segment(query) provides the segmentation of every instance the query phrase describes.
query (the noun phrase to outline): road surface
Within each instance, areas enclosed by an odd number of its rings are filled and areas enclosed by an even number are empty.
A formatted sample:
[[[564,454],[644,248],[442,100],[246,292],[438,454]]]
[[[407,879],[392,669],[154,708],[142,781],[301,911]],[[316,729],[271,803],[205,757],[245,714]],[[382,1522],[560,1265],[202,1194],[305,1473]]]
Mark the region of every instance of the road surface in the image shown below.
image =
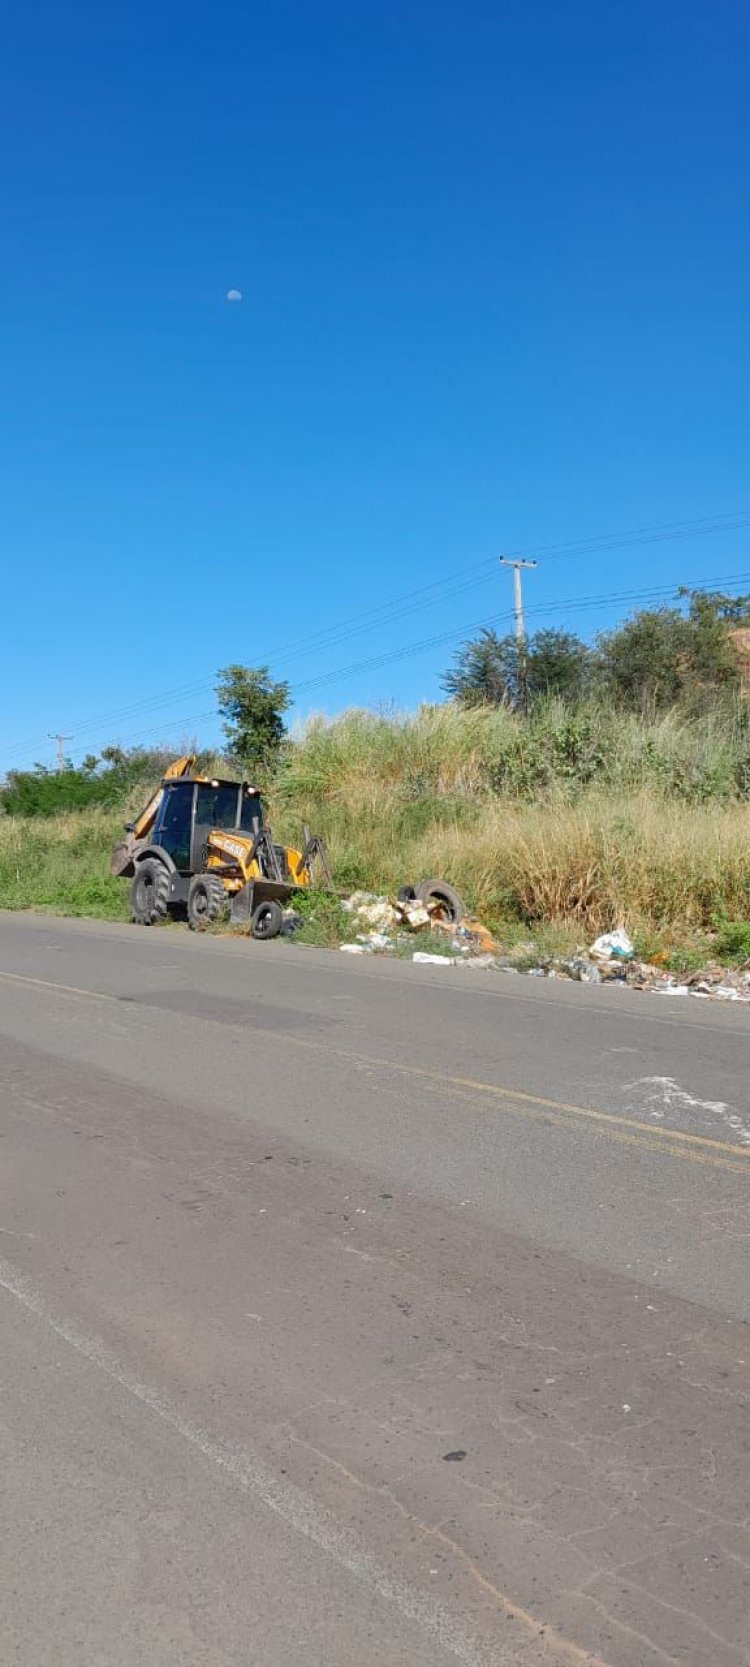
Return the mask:
[[[0,916],[0,1507],[3,1525],[2,1660],[30,1667],[449,1667],[666,1667],[739,1667],[750,1660],[750,1431],[746,1395],[750,1357],[750,1014],[744,1009],[458,969],[351,959],[301,948],[8,914]]]

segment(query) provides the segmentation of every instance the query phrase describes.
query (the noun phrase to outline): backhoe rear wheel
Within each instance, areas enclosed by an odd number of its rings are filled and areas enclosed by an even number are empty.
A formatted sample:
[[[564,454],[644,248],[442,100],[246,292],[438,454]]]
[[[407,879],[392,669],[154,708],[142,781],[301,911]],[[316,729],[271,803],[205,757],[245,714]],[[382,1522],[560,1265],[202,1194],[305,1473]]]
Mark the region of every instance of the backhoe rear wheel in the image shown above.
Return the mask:
[[[207,872],[194,876],[190,883],[187,901],[187,915],[190,928],[195,931],[202,931],[225,912],[227,904],[227,894],[219,878]]]
[[[165,919],[167,915],[170,891],[170,875],[164,864],[156,858],[147,858],[137,866],[130,890],[131,915],[135,924],[149,926]]]

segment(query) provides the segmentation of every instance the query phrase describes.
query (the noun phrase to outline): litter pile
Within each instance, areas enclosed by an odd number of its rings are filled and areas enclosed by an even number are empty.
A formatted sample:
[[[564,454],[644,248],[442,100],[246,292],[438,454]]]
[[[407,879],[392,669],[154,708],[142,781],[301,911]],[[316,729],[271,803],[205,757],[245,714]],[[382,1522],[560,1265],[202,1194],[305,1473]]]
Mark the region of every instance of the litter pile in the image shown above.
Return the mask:
[[[447,918],[445,907],[439,899],[422,901],[405,888],[404,893],[393,899],[361,891],[344,900],[342,906],[352,918],[354,933],[353,941],[340,945],[341,951],[351,954],[397,952],[409,947],[412,936],[419,933],[438,934],[445,944],[445,951],[433,953],[416,950],[411,957],[417,962],[443,965],[460,964],[470,958],[474,964],[494,965],[496,946],[491,935],[480,921],[465,915],[458,920]]]
[[[633,944],[624,929],[601,935],[587,948],[570,957],[536,958],[534,944],[517,946],[514,955],[502,955],[487,928],[475,918],[464,916],[458,922],[446,919],[441,904],[404,895],[395,899],[359,891],[342,903],[352,919],[353,938],[339,947],[347,954],[409,953],[415,963],[492,968],[508,973],[622,987],[669,996],[689,996],[750,1004],[750,965],[736,971],[712,962],[684,979],[636,957]],[[415,934],[441,935],[445,946],[442,952],[428,952],[410,948]]]
[[[633,944],[622,929],[597,938],[588,951],[569,958],[552,959],[524,969],[531,975],[553,978],[568,978],[579,982],[616,985],[667,996],[687,996],[750,1003],[750,966],[736,970],[710,962],[697,972],[682,980],[661,968],[636,958]],[[496,958],[496,965],[507,971],[520,971],[511,958]]]

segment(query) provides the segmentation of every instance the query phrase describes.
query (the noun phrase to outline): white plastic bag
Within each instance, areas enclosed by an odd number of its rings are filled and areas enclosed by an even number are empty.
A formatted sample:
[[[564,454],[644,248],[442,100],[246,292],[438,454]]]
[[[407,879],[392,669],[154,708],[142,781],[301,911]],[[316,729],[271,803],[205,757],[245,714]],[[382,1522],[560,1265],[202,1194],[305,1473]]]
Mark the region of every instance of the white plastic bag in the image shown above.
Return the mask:
[[[634,955],[634,947],[626,932],[620,928],[613,932],[599,936],[591,946],[589,952],[593,958],[604,961],[619,960],[631,960]]]

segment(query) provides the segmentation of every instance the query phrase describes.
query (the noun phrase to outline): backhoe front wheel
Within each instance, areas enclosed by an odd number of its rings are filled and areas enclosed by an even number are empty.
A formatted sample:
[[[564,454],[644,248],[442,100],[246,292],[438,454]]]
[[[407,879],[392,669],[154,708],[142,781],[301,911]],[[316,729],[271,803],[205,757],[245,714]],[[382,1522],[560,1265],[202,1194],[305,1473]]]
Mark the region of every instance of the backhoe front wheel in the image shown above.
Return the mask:
[[[194,876],[190,883],[187,901],[187,915],[190,928],[195,931],[203,931],[224,913],[227,905],[227,893],[218,877],[209,873],[204,873]]]
[[[170,875],[164,864],[155,858],[149,858],[138,864],[130,889],[131,916],[135,924],[149,926],[164,920],[167,916],[170,891]]]

